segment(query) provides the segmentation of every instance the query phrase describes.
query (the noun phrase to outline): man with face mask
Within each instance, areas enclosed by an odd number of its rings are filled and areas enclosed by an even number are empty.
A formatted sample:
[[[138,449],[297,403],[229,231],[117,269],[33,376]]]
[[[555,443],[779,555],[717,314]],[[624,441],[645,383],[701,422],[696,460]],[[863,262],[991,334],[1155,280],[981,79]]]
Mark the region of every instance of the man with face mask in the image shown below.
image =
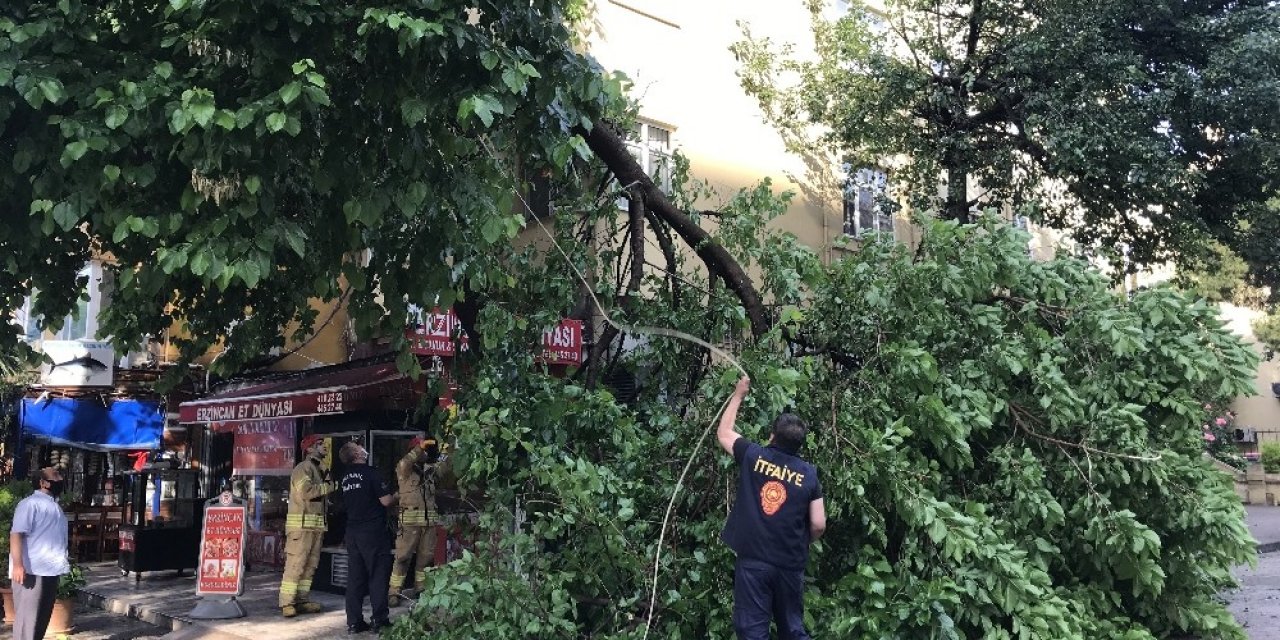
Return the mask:
[[[300,613],[317,613],[323,610],[321,606],[308,600],[313,575],[318,565],[323,535],[326,529],[325,514],[325,497],[335,489],[336,483],[327,480],[322,464],[326,451],[324,440],[320,436],[313,434],[303,438],[301,445],[305,459],[295,467],[291,475],[288,508],[285,530],[286,534],[285,547],[286,561],[279,593],[279,603],[284,617],[291,618]]]
[[[43,638],[50,620],[60,575],[67,573],[70,569],[67,556],[68,540],[68,522],[57,500],[63,489],[64,481],[60,471],[54,467],[47,467],[40,470],[33,479],[36,489],[32,495],[20,501],[16,508],[10,533],[10,559],[9,576],[11,580],[15,605],[13,633],[14,640],[39,640]]]

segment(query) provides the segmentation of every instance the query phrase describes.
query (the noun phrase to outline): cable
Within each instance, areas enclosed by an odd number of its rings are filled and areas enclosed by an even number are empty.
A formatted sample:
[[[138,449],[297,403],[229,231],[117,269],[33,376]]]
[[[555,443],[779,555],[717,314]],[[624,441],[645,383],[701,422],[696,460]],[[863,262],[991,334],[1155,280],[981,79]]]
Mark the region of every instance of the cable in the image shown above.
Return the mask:
[[[622,324],[612,318],[598,299],[591,284],[538,216],[531,216],[582,283],[605,322],[623,333],[661,335],[690,342],[703,347],[731,363],[744,377],[748,375],[745,369],[732,355],[702,339],[682,331],[660,327],[636,326]],[[647,639],[652,625],[661,566],[662,546],[676,500],[682,488],[685,477],[701,449],[702,442],[718,421],[732,397],[732,392],[725,400],[720,410],[698,439],[672,492],[664,518],[654,558],[654,577],[649,609],[643,638]],[[481,141],[495,164],[502,168],[513,185],[518,184],[512,171],[501,162],[486,136]],[[517,187],[513,192],[527,210],[532,209],[521,191]]]

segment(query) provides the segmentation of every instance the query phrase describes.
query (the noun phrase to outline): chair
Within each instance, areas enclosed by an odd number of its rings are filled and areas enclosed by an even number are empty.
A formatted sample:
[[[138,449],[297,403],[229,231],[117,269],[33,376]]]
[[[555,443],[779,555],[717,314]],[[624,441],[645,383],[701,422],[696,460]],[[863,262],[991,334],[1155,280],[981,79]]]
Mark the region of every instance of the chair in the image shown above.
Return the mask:
[[[99,546],[99,555],[102,560],[114,559],[118,558],[119,550],[119,530],[124,518],[124,507],[120,506],[104,507],[104,520],[101,529],[101,538]]]
[[[71,511],[67,513],[69,528],[69,552],[77,562],[92,560],[96,561],[101,559],[101,540],[105,514],[102,508],[89,506],[74,506]]]

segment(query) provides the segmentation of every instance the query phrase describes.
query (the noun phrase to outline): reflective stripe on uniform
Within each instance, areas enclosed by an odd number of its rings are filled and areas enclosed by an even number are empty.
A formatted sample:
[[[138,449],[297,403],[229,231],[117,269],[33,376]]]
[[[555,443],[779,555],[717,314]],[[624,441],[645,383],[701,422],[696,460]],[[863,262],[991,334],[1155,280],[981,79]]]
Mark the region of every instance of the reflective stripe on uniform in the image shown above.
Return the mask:
[[[400,518],[401,525],[426,525],[428,521],[428,517],[427,512],[421,509],[406,509],[401,511]]]
[[[287,515],[285,525],[286,531],[291,530],[325,530],[325,519],[323,514],[304,514],[292,513]]]
[[[280,592],[289,594],[296,593],[298,590],[299,586],[297,582],[287,581],[282,581],[280,587]]]
[[[406,576],[402,574],[397,574],[393,573],[390,578],[389,586],[394,591],[398,591],[404,584]]]

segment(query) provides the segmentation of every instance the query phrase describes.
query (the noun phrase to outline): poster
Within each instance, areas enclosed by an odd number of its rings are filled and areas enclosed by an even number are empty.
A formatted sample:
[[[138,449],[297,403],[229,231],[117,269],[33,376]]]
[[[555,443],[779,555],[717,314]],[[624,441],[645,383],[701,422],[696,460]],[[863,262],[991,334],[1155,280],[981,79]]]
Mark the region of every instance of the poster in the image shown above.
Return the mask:
[[[197,586],[197,595],[218,595],[235,596],[241,593],[243,574],[243,552],[246,528],[246,510],[243,505],[229,506],[211,506],[206,507],[203,523],[202,538],[200,550]]]
[[[295,431],[296,419],[249,421],[235,424],[233,450],[233,475],[242,476],[289,476],[295,464]]]

